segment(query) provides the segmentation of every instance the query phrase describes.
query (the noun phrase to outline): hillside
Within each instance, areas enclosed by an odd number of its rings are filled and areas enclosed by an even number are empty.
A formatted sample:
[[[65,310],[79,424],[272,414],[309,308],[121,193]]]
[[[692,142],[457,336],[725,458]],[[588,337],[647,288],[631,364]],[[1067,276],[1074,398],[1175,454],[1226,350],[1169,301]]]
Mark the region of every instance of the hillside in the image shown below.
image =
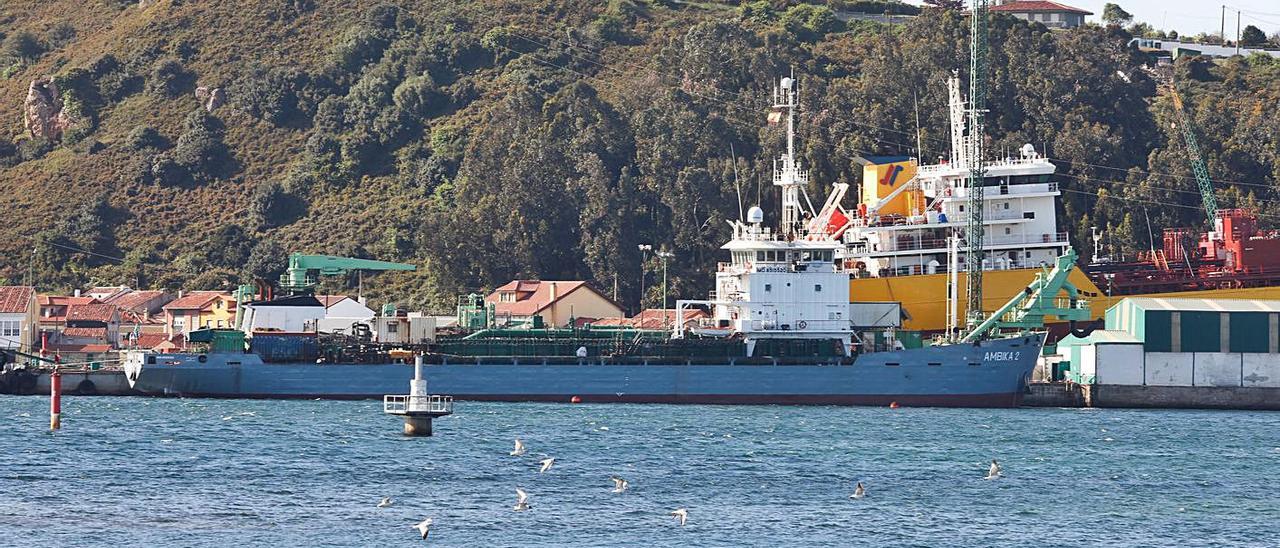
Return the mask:
[[[967,23],[959,13],[929,10],[905,25],[843,24],[823,7],[759,1],[742,7],[711,2],[644,1],[404,1],[373,4],[340,1],[13,0],[0,7],[0,204],[7,213],[0,243],[0,276],[54,290],[93,283],[214,289],[278,271],[287,250],[417,262],[419,273],[382,275],[371,287],[412,304],[447,309],[458,292],[494,286],[514,277],[589,279],[633,307],[639,298],[640,242],[674,249],[672,292],[705,296],[728,218],[737,214],[734,158],[745,199],[772,208],[768,161],[780,151],[780,133],[763,123],[768,91],[777,77],[794,71],[803,89],[802,147],[819,197],[832,181],[856,179],[858,155],[915,154],[917,104],[925,159],[947,154],[944,77],[967,64]],[[1089,226],[1115,227],[1118,248],[1146,248],[1145,214],[1156,227],[1199,223],[1195,186],[1168,108],[1120,29],[1086,28],[1061,33],[1009,18],[996,19],[992,31],[991,150],[1012,150],[1030,141],[1059,161],[1073,235],[1087,235]],[[1260,58],[1178,65],[1223,205],[1257,205],[1271,216],[1280,172],[1280,63]],[[52,76],[64,114],[57,139],[34,138],[24,126],[24,103],[33,80]],[[224,103],[206,114],[197,86]],[[662,267],[649,256],[650,279]],[[660,299],[651,283],[647,303]]]

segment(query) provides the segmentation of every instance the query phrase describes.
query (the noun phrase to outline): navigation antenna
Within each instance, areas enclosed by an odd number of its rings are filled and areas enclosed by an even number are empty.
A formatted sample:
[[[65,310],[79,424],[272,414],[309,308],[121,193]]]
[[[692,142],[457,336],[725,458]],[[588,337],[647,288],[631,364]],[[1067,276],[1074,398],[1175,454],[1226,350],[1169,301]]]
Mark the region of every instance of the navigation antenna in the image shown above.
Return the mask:
[[[983,275],[984,236],[983,213],[984,208],[983,189],[985,174],[983,163],[982,144],[984,129],[985,99],[987,84],[986,77],[988,0],[972,0],[971,35],[970,84],[969,95],[970,107],[968,113],[969,125],[967,162],[969,171],[968,184],[968,216],[966,242],[967,299],[966,326],[969,331],[976,329],[983,321]]]
[[[771,122],[781,115],[782,110],[786,109],[787,139],[787,152],[774,162],[773,184],[782,188],[782,221],[780,229],[784,238],[791,241],[798,237],[802,223],[801,217],[804,210],[800,198],[809,182],[809,172],[801,169],[795,158],[795,111],[798,106],[798,88],[793,77],[783,77],[773,92],[773,111],[770,115]]]

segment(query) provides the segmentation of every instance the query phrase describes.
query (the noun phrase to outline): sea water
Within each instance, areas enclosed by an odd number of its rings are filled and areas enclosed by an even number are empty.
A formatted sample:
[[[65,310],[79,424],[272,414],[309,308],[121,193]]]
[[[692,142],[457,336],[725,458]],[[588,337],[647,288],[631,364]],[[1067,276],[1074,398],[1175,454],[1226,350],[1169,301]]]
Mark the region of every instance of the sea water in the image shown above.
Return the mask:
[[[380,402],[222,400],[66,397],[62,431],[48,432],[48,398],[0,396],[0,546],[421,546],[413,525],[427,516],[435,519],[428,546],[1280,546],[1280,413],[1071,409],[973,409],[457,403],[455,415],[437,421],[432,438],[405,438],[399,418],[382,414]],[[530,511],[513,512],[517,486],[530,493]],[[983,479],[993,458],[1005,469],[999,480]],[[628,479],[630,490],[612,494],[611,475]],[[689,511],[683,528],[668,513],[679,507]],[[528,446],[525,456],[509,456],[517,437]],[[858,480],[866,486],[866,498],[849,499]],[[555,457],[553,468],[540,475],[538,460]],[[395,500],[389,508],[376,508],[384,495]]]

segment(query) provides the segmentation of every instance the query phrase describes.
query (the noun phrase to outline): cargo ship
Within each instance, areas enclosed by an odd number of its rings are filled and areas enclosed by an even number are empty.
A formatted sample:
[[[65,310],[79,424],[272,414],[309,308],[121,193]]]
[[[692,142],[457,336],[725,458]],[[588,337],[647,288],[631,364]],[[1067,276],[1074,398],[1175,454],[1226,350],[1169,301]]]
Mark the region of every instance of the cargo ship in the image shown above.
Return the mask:
[[[850,211],[840,206],[849,186],[835,184],[823,209],[815,214],[805,230],[812,236],[837,238],[846,244],[843,255],[850,274],[850,297],[856,300],[901,302],[905,329],[931,333],[947,332],[948,234],[967,224],[967,180],[971,159],[966,157],[964,103],[957,78],[948,81],[951,122],[951,159],[923,166],[918,159],[903,157],[864,157],[863,176],[858,189],[858,207]],[[1188,228],[1165,229],[1161,246],[1131,261],[1108,260],[1095,245],[1094,260],[1071,273],[1069,280],[1089,300],[1093,320],[1100,321],[1108,308],[1126,296],[1264,299],[1280,299],[1280,235],[1259,229],[1254,214],[1245,210],[1218,211],[1211,231],[1200,233]],[[983,195],[985,231],[983,289],[984,310],[994,310],[1033,280],[1041,265],[1049,263],[1071,245],[1056,216],[1061,195],[1055,165],[1028,143],[1011,156],[982,162],[986,175]],[[960,301],[958,316],[965,317],[965,303]]]
[[[899,304],[851,299],[846,244],[837,237],[808,230],[801,197],[809,178],[794,156],[794,120],[797,94],[792,79],[784,78],[775,92],[775,108],[786,112],[788,149],[775,164],[774,183],[782,193],[779,228],[766,227],[759,206],[732,222],[732,239],[722,247],[731,259],[717,265],[713,299],[678,301],[671,330],[592,328],[513,329],[500,327],[481,301],[464,302],[458,307],[459,331],[424,329],[418,337],[397,345],[376,344],[355,335],[292,334],[307,338],[305,344],[280,344],[290,333],[252,333],[246,348],[245,331],[205,330],[190,337],[203,351],[183,353],[129,353],[125,373],[132,387],[145,393],[170,396],[372,398],[402,391],[413,374],[412,360],[421,355],[430,391],[465,400],[693,403],[966,406],[1018,406],[1045,339],[1038,329],[1046,314],[1068,315],[1085,305],[1067,279],[1075,264],[1070,249],[981,325],[959,338],[923,340],[902,335]],[[708,313],[701,323],[684,322],[684,314],[696,308]]]

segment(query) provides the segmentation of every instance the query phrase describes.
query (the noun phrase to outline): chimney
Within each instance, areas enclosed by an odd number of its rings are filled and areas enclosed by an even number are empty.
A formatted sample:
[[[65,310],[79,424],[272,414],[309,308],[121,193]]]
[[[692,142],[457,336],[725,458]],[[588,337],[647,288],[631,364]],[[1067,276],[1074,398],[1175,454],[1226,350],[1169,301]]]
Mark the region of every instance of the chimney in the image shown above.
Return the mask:
[[[549,302],[555,302],[557,298],[557,289],[556,282],[549,282]]]
[[[179,289],[177,293],[177,298],[179,299],[183,298],[185,292],[181,289]]]
[[[74,297],[80,297],[81,295],[81,290],[77,288],[77,289],[74,290]]]

